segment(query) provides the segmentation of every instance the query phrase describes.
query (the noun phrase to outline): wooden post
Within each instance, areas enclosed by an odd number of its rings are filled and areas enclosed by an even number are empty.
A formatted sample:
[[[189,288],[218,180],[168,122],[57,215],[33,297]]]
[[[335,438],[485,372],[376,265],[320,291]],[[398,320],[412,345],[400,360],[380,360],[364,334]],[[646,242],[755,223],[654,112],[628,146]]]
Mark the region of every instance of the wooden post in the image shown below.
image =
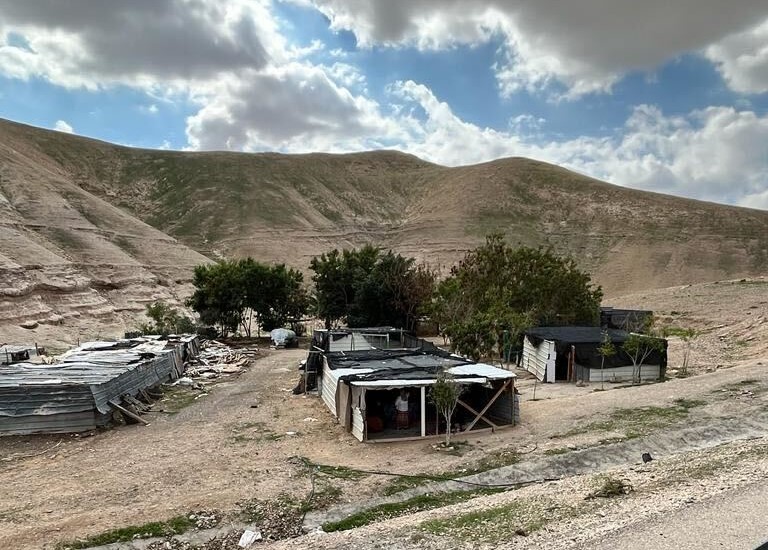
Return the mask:
[[[477,422],[487,411],[491,407],[498,397],[502,394],[504,390],[508,388],[513,379],[510,379],[506,381],[491,399],[479,413],[476,417],[465,430],[467,432],[471,431],[471,430]]]
[[[572,378],[572,382],[576,382],[575,360],[575,346],[573,345],[571,346],[570,359]]]
[[[421,402],[420,418],[421,430],[421,436],[424,437],[426,436],[426,387],[422,385],[421,390],[420,398]]]
[[[108,404],[119,411],[123,414],[130,418],[139,422],[146,426],[150,424],[140,416],[132,412],[113,401],[108,401]]]

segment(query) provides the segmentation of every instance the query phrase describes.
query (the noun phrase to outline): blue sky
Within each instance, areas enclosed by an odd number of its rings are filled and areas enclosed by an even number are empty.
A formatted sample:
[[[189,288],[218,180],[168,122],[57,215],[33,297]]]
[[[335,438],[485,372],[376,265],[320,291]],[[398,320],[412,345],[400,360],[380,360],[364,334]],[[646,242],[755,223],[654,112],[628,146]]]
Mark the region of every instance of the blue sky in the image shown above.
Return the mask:
[[[233,0],[223,3],[212,0],[104,0],[97,5],[88,0],[23,2],[0,0],[0,117],[138,147],[185,149],[300,152],[313,151],[347,152],[376,148],[395,148],[446,165],[470,164],[508,156],[527,156],[554,163],[621,185],[768,210],[768,4],[755,1],[684,0],[613,3],[609,11],[602,0],[542,1],[506,0]]]

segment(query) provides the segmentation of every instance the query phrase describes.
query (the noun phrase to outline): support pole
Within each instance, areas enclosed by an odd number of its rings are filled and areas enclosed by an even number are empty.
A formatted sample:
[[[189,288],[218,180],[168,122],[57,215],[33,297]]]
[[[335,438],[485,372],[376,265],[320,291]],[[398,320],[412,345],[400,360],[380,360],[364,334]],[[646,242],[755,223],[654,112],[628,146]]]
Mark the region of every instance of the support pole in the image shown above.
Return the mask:
[[[426,437],[426,387],[422,385],[420,394],[421,404],[420,414],[421,418],[420,420],[421,426],[421,437]]]

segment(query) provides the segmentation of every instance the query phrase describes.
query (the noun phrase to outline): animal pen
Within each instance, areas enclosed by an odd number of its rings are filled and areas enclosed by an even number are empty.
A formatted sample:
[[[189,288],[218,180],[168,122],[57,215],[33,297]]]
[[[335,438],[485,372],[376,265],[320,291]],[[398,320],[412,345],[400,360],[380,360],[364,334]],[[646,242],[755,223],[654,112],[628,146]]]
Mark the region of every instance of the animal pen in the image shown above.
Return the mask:
[[[347,331],[345,336],[339,335],[336,341],[358,346],[355,350],[339,350],[310,354],[310,360],[318,364],[319,393],[324,403],[347,431],[360,441],[377,442],[398,441],[436,436],[448,429],[458,433],[486,430],[493,431],[515,425],[519,420],[519,402],[514,387],[515,373],[489,365],[475,362],[440,349],[430,343],[403,333],[388,340],[382,338],[382,334],[393,329],[381,329],[375,332],[361,332]],[[435,382],[439,371],[446,371],[465,389],[460,396],[451,426],[447,426],[429,400],[429,389]],[[407,426],[396,426],[395,402],[404,390],[407,394]],[[379,349],[373,344],[386,342],[393,347],[395,342],[411,346],[385,349]],[[374,341],[366,340],[365,334],[375,334]]]
[[[160,384],[177,379],[183,374],[185,360],[200,353],[196,335],[167,339],[147,337],[109,342],[90,342],[64,353],[55,364],[19,363],[0,367],[0,435],[79,432],[91,430],[109,423],[115,410],[130,416],[130,401],[142,392]]]

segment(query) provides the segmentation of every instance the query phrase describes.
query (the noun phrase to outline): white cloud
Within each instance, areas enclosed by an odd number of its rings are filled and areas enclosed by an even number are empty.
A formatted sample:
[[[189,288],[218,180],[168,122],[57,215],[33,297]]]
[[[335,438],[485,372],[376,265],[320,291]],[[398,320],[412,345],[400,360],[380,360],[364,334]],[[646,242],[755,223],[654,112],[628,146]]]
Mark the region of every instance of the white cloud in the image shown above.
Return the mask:
[[[224,3],[213,0],[101,0],[95,3],[89,0],[18,2],[14,0],[0,0],[0,71],[7,76],[26,79],[40,77],[62,86],[95,89],[114,84],[150,88],[154,86],[186,88],[191,83],[211,80],[223,73],[264,66],[287,57],[285,43],[270,12],[269,0],[234,0]],[[10,35],[23,36],[23,44],[11,43]]]
[[[458,44],[474,44],[487,41],[494,35],[501,36],[505,44],[506,60],[496,66],[501,93],[509,94],[522,88],[540,89],[555,81],[564,84],[568,90],[566,96],[573,97],[590,92],[608,90],[621,74],[634,69],[651,69],[681,53],[699,51],[768,18],[768,5],[762,0],[742,0],[726,3],[719,0],[652,0],[620,3],[604,0],[539,0],[535,2],[519,0],[479,0],[471,2],[451,0],[314,0],[314,4],[330,19],[333,28],[353,31],[361,47],[368,47],[381,44],[391,46],[411,45],[423,49],[446,49]],[[766,42],[761,32],[746,39],[746,46],[765,46]],[[727,49],[746,52],[750,50],[740,44]]]
[[[291,152],[300,151],[344,151],[375,147],[377,142],[368,140],[368,136],[397,135],[398,131],[394,122],[382,118],[377,104],[361,95],[355,95],[329,75],[323,67],[295,62],[279,67],[244,73],[239,77],[224,80],[197,99],[204,105],[199,112],[187,119],[187,136],[192,149],[260,150],[274,149]]]
[[[74,130],[70,124],[63,120],[57,120],[55,124],[53,129],[57,131],[73,134]]]
[[[729,107],[712,107],[682,116],[667,117],[657,107],[638,106],[617,138],[581,137],[563,141],[542,142],[527,135],[520,135],[514,127],[508,132],[500,132],[466,123],[458,118],[445,103],[440,103],[426,87],[410,82],[400,84],[399,95],[418,102],[428,116],[421,134],[405,147],[409,151],[439,163],[459,164],[489,160],[503,156],[526,156],[555,163],[618,184],[708,200],[761,207],[768,196],[768,158],[765,153],[765,145],[768,141],[768,115],[760,116],[750,111],[738,111]]]
[[[723,77],[728,83],[731,88],[739,92],[754,94],[768,92],[768,19],[760,24],[743,32],[730,35],[718,43],[711,46],[706,50],[706,56],[716,64]]]

